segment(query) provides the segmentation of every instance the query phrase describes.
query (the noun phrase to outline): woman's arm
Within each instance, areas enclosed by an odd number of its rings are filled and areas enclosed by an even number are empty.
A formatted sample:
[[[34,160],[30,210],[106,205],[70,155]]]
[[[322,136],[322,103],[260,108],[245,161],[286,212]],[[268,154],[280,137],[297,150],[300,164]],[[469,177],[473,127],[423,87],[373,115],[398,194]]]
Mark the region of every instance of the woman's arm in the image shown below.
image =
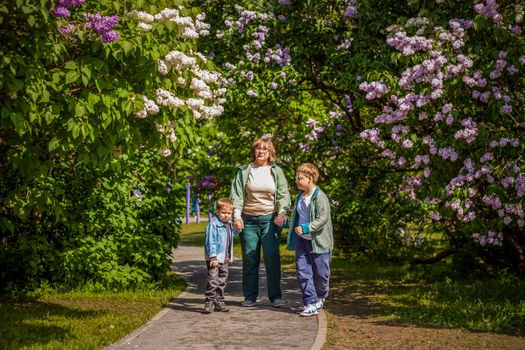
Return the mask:
[[[240,167],[232,181],[230,197],[232,201],[234,206],[233,221],[233,228],[237,231],[241,231],[244,226],[241,216],[242,211],[244,204],[244,187],[245,185],[242,178],[242,170]]]
[[[291,200],[287,181],[283,171],[279,166],[275,166],[277,182],[276,180],[276,194],[275,192],[276,200],[276,211],[279,213],[283,212],[286,213],[289,209],[291,204]]]

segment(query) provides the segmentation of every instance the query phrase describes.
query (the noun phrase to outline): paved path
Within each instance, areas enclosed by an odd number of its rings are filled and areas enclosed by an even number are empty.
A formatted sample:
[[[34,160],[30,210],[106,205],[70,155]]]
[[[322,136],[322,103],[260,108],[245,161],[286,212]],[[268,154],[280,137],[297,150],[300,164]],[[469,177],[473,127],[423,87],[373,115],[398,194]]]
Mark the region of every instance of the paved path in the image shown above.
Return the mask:
[[[301,297],[295,276],[283,275],[282,281],[283,297],[286,304],[281,308],[273,308],[267,298],[265,276],[261,276],[259,299],[255,306],[248,308],[239,306],[243,299],[241,285],[241,261],[235,261],[230,267],[230,275],[225,294],[227,303],[230,307],[230,312],[224,313],[217,312],[207,315],[200,313],[203,306],[206,270],[203,255],[203,249],[198,247],[180,247],[173,251],[173,262],[172,269],[188,281],[188,288],[157,315],[145,325],[117,343],[107,347],[107,350],[124,349],[222,349],[320,349],[326,338],[326,320],[323,311],[319,317],[307,318],[299,317],[298,313],[302,308]]]

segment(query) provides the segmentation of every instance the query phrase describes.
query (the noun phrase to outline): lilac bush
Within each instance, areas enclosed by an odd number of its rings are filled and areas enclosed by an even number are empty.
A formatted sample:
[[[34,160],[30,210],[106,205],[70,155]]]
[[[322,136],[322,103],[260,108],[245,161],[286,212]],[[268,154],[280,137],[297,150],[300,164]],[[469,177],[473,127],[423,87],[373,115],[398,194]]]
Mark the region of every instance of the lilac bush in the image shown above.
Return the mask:
[[[451,19],[448,28],[436,26],[428,37],[409,35],[401,30],[395,33],[386,42],[415,63],[404,70],[391,86],[391,92],[383,98],[382,112],[374,118],[375,126],[360,133],[362,137],[378,147],[381,156],[389,158],[392,167],[414,174],[421,183],[416,192],[421,204],[429,208],[431,220],[453,228],[454,235],[461,234],[482,246],[501,246],[505,241],[520,252],[525,243],[523,236],[525,222],[523,182],[525,171],[523,160],[525,120],[523,87],[525,66],[520,56],[525,47],[525,41],[521,32],[521,19],[516,7],[508,6],[503,14],[495,0],[488,0],[473,7],[479,16],[472,19]],[[364,91],[372,97],[381,97],[383,91],[370,87],[375,82],[362,84]],[[484,42],[485,35],[492,35],[495,42]]]

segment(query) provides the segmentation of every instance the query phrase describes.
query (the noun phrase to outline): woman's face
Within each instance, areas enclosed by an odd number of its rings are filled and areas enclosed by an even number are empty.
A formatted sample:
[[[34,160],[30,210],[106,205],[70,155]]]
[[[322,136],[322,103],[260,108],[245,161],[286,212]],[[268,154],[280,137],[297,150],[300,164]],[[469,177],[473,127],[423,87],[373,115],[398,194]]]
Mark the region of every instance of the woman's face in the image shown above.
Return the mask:
[[[269,149],[267,143],[261,143],[254,149],[255,151],[255,162],[259,165],[265,164],[268,162],[270,155]]]

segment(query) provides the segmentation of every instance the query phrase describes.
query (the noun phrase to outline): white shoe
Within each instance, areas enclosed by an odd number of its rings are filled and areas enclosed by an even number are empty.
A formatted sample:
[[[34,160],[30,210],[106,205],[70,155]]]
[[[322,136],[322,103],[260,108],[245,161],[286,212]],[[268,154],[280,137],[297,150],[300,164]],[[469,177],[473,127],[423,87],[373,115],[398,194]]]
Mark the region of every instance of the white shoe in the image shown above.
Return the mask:
[[[318,311],[315,304],[310,304],[306,306],[305,306],[303,311],[300,314],[300,316],[305,317],[317,316],[318,315]]]
[[[320,298],[316,304],[315,305],[315,306],[317,310],[318,311],[319,311],[323,308],[325,301],[325,299],[324,298]]]

